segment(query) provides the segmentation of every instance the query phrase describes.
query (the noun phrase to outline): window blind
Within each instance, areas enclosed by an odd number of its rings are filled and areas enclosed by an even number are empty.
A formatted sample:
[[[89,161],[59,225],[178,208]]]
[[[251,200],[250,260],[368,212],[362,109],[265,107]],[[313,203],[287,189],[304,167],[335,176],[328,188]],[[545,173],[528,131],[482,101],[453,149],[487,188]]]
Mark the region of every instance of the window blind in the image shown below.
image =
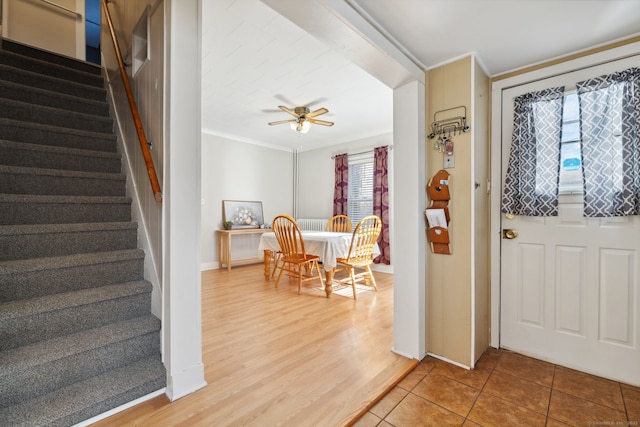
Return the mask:
[[[352,221],[354,228],[360,220],[366,216],[373,214],[373,187],[374,157],[373,152],[363,153],[364,154],[349,155],[348,160],[348,214]]]

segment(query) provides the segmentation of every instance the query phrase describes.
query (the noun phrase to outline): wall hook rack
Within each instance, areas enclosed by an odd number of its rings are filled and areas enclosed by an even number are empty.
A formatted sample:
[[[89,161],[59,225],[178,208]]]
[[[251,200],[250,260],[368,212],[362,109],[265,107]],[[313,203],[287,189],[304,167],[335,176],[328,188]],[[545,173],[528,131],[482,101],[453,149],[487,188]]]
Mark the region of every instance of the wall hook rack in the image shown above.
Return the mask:
[[[465,132],[468,132],[470,129],[467,123],[466,105],[460,106],[437,111],[434,115],[434,120],[431,126],[432,131],[428,136],[429,139],[433,139],[438,135],[447,135]],[[446,112],[450,112],[454,115],[457,110],[459,115],[438,119],[439,114],[441,116]]]

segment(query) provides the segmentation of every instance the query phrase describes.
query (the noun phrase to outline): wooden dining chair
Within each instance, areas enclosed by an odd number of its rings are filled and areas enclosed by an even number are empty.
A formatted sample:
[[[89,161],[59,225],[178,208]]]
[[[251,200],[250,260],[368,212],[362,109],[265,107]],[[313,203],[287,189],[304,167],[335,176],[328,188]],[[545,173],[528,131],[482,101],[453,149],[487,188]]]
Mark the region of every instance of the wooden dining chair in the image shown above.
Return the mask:
[[[290,277],[297,277],[298,287],[298,294],[300,294],[302,283],[317,278],[324,290],[324,282],[320,273],[318,262],[319,256],[306,253],[302,234],[295,220],[290,215],[282,214],[275,217],[272,223],[272,227],[280,248],[281,255],[280,260],[280,272],[276,280],[275,287],[277,287],[283,272],[287,271]],[[315,268],[316,274],[312,274]]]
[[[327,223],[325,227],[325,231],[340,232],[352,232],[353,228],[352,221],[347,215],[341,215],[336,215],[331,218]]]
[[[347,258],[337,258],[337,262],[338,266],[343,266],[346,270],[348,277],[344,279],[333,281],[344,284],[351,284],[353,291],[353,296],[356,300],[356,283],[363,281],[368,285],[373,287],[377,292],[377,286],[370,267],[373,262],[373,251],[382,228],[382,221],[377,215],[372,215],[364,218],[357,224],[354,230]],[[356,269],[365,269],[359,273],[356,273]]]

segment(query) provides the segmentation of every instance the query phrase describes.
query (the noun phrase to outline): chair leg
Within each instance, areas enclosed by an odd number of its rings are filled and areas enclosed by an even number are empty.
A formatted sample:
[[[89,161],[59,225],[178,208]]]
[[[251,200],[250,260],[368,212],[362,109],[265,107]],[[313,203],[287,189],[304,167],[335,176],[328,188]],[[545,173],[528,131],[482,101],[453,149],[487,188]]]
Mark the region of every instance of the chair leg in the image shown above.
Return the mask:
[[[281,277],[284,270],[284,261],[282,261],[281,264],[280,272],[276,280],[275,285],[274,287],[277,288]]]
[[[302,271],[303,267],[302,265],[298,265],[298,295],[302,294],[301,293],[302,275]]]
[[[377,285],[374,277],[369,265],[366,265],[366,269],[370,278],[374,288],[377,293]]]
[[[356,298],[356,291],[355,282],[356,284],[355,275],[355,268],[350,266],[348,268],[347,266],[349,276],[351,280],[351,282],[353,293],[353,297],[355,301]]]
[[[319,265],[317,261],[314,261],[313,263],[315,267],[317,275],[319,279],[322,288],[324,291],[325,284],[321,274]],[[313,265],[312,268],[313,270]]]
[[[279,261],[280,261],[280,256],[277,255],[279,254],[276,254],[274,264],[273,270],[271,276],[273,278],[277,269]]]

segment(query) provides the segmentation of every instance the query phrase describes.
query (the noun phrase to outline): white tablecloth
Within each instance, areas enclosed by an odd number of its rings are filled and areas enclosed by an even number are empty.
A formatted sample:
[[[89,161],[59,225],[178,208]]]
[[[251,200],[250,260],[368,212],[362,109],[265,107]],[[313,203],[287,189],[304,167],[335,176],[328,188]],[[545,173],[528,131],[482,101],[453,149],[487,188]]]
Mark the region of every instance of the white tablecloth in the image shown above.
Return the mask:
[[[302,231],[302,234],[305,246],[305,251],[309,254],[318,255],[326,270],[330,270],[336,267],[336,258],[341,257],[347,257],[352,237],[352,233],[344,233],[321,231]],[[280,248],[274,233],[269,232],[261,235],[259,246],[259,250],[265,250],[278,251]],[[374,248],[374,257],[380,254],[377,244]]]

